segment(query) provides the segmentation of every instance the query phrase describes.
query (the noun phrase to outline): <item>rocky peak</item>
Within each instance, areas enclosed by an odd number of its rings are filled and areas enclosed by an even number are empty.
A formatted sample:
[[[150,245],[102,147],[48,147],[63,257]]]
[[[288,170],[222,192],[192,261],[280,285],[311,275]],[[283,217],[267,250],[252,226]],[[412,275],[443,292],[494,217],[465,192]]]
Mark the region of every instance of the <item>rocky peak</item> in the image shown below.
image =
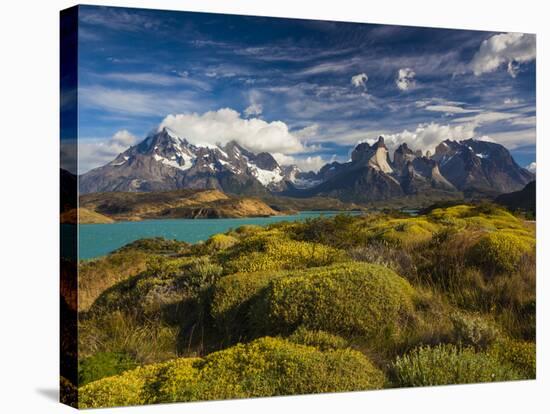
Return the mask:
[[[394,162],[393,160],[394,169],[399,173],[404,172],[404,169],[408,162],[413,160],[416,158],[416,154],[410,149],[406,143],[403,143],[395,150],[394,155]]]
[[[378,140],[377,141],[373,146],[377,148],[382,147],[386,148],[387,149],[385,145],[384,138],[383,136],[379,136]]]
[[[390,165],[389,154],[384,142],[384,138],[380,136],[377,141],[372,146],[365,142],[357,145],[351,155],[352,163],[359,165],[365,165],[385,173],[391,173],[393,170]]]
[[[271,154],[266,152],[263,152],[256,155],[254,160],[256,165],[260,168],[266,170],[272,171],[279,167],[279,165],[275,159]]]

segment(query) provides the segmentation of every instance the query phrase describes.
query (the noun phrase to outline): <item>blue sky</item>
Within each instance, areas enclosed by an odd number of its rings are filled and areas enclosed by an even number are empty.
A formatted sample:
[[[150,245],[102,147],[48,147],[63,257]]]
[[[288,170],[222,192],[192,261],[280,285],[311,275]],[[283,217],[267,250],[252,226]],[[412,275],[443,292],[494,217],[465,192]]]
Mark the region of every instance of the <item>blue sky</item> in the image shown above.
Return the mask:
[[[508,147],[518,163],[523,166],[535,161],[535,35],[317,21],[134,9],[81,6],[79,16],[79,124],[80,172],[104,163],[160,126],[168,126],[194,143],[223,143],[234,138],[253,151],[268,150],[282,163],[296,163],[304,169],[315,169],[332,160],[346,161],[354,144],[384,135],[390,149],[403,141],[418,149],[433,149],[441,140],[475,138],[496,141]]]

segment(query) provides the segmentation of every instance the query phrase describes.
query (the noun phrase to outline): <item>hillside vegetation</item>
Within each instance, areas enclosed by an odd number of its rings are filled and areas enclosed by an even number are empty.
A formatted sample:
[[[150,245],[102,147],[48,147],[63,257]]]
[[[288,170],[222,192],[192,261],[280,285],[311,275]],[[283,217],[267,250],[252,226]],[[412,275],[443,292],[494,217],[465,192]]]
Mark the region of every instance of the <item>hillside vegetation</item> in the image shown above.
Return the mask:
[[[535,378],[535,227],[504,209],[489,204],[459,205],[430,209],[416,217],[390,213],[310,219],[304,222],[282,222],[263,227],[247,225],[193,245],[159,239],[139,240],[101,259],[81,263],[79,318],[80,407],[93,407],[375,389],[385,388],[527,379]]]
[[[116,192],[85,194],[80,197],[80,206],[91,212],[104,216],[113,220],[137,220],[157,218],[227,218],[250,217],[263,217],[283,214],[259,199],[230,196],[218,190],[179,190],[175,191],[155,192]],[[292,211],[287,208],[283,211],[290,214]]]

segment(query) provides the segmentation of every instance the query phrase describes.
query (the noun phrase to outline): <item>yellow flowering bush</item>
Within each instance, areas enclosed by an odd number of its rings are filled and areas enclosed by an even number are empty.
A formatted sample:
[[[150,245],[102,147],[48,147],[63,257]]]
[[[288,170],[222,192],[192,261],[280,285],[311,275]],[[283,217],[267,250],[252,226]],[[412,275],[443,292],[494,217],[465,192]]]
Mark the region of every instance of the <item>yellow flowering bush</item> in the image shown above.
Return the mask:
[[[181,359],[143,367],[115,376],[98,380],[80,388],[80,407],[86,408],[184,401],[259,397],[313,393],[377,389],[383,386],[386,377],[363,354],[349,349],[322,351],[313,347],[295,344],[279,338],[265,337],[247,344],[241,344],[211,354],[201,359]]]
[[[502,230],[489,233],[481,238],[471,249],[469,253],[469,257],[472,263],[483,268],[488,271],[495,272],[513,272],[516,268],[522,256],[534,250],[535,240],[531,237],[516,233],[512,231],[504,231]]]
[[[256,308],[251,313],[258,326],[264,325],[266,331],[289,331],[301,325],[309,329],[316,329],[341,334],[372,336],[387,333],[397,332],[406,319],[414,313],[413,302],[414,290],[409,283],[394,272],[382,266],[364,263],[343,263],[325,267],[308,269],[301,271],[288,272],[287,277],[274,279],[270,282]]]

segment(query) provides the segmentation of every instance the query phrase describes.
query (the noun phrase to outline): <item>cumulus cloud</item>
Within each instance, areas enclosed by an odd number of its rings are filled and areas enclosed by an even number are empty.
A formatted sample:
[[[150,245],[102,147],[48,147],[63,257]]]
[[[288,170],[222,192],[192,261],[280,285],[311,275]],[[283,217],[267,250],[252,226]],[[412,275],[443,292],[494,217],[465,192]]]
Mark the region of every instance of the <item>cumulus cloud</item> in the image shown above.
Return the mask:
[[[366,73],[361,73],[351,77],[351,84],[355,87],[361,87],[365,89],[366,91],[366,84],[368,80],[368,77]]]
[[[536,58],[536,35],[519,33],[506,33],[491,36],[491,37],[483,41],[479,49],[474,56],[470,64],[470,68],[476,76],[486,73],[493,72],[506,63],[508,72],[513,77],[517,76],[521,64],[529,62]]]
[[[261,115],[263,111],[263,107],[261,104],[257,103],[252,103],[244,110],[244,114],[248,117]]]
[[[307,139],[312,138],[317,136],[319,128],[319,124],[313,124],[296,131],[294,135],[301,139]]]
[[[239,112],[229,108],[224,108],[216,111],[211,111],[200,114],[195,113],[179,114],[173,114],[166,116],[159,126],[159,130],[166,126],[170,128],[180,136],[195,144],[225,144],[233,140],[253,152],[276,152],[288,154],[302,152],[307,150],[295,133],[291,132],[286,124],[281,121],[268,122],[257,118],[244,119]]]
[[[410,68],[402,68],[398,70],[397,75],[395,82],[398,89],[405,91],[414,88],[416,84],[415,77],[416,73]]]
[[[105,164],[113,160],[119,154],[138,142],[138,138],[126,130],[119,130],[112,137],[106,140],[93,138],[89,139],[80,139],[78,142],[78,163],[79,173],[82,173]]]
[[[536,173],[536,162],[531,162],[529,165],[525,166],[526,169],[534,174]]]
[[[279,153],[274,153],[273,156],[280,165],[296,165],[300,170],[305,171],[314,171],[316,172],[326,164],[332,161],[328,161],[319,156],[305,156],[307,157],[292,156]]]
[[[405,130],[401,132],[393,134],[384,134],[385,144],[391,151],[395,150],[401,143],[406,143],[411,149],[434,152],[436,146],[441,142],[447,139],[456,140],[461,140],[473,138],[475,134],[475,124],[447,125],[442,125],[434,122],[427,124],[419,124],[414,131]],[[375,139],[371,139],[372,143],[374,143]]]
[[[249,94],[249,105],[244,111],[245,116],[249,117],[262,115],[263,110],[263,105],[259,102],[260,98],[260,94],[257,90],[252,90]]]

